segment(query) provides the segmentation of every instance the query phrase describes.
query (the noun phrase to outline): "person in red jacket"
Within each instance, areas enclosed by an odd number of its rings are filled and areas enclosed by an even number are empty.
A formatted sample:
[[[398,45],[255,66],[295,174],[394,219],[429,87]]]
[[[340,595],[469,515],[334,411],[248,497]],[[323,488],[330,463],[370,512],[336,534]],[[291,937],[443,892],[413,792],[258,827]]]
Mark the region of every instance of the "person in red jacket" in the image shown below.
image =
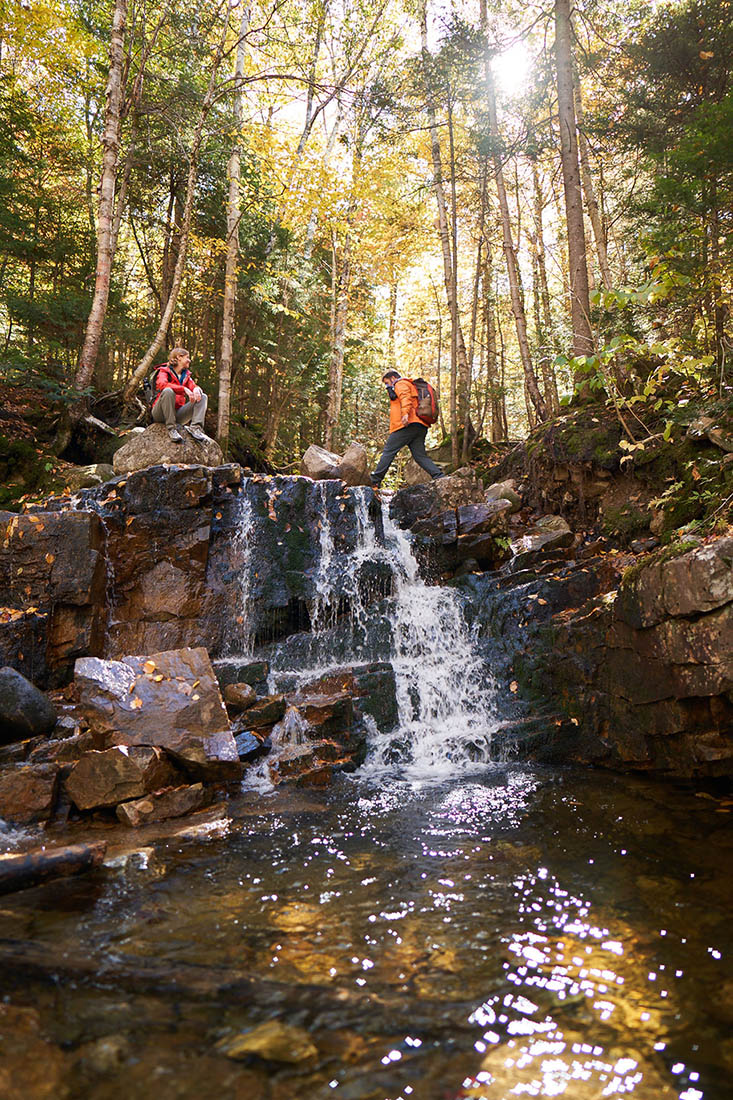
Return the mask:
[[[415,385],[408,379],[401,377],[396,370],[390,370],[383,375],[382,380],[390,399],[390,431],[384,446],[383,453],[371,477],[372,486],[378,487],[398,452],[405,446],[409,447],[413,460],[435,480],[444,476],[443,472],[426,454],[425,443],[428,427],[416,414],[418,395]]]
[[[200,442],[210,441],[203,429],[208,400],[206,395],[195,382],[190,370],[190,355],[185,348],[174,348],[169,355],[168,363],[156,368],[155,386],[157,394],[152,406],[152,418],[154,422],[166,424],[171,440],[176,443],[184,442],[177,425],[185,425],[191,436]]]

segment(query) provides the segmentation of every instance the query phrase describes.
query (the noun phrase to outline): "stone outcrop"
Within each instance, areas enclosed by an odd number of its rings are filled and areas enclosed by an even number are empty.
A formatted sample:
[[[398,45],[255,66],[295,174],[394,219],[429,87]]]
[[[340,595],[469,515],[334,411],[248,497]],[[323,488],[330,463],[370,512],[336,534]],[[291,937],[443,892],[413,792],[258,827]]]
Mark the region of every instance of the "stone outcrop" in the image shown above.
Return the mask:
[[[733,538],[719,538],[674,557],[663,553],[626,571],[616,591],[578,602],[567,599],[563,613],[556,614],[545,595],[550,580],[537,586],[534,604],[525,604],[526,624],[522,630],[515,621],[511,674],[528,698],[567,717],[552,737],[545,732],[536,744],[519,742],[519,752],[539,759],[566,760],[664,772],[679,776],[730,776],[733,769]],[[588,576],[592,566],[580,567]],[[496,621],[489,632],[501,629]]]
[[[116,452],[113,458],[114,473],[118,475],[130,474],[153,466],[164,465],[199,465],[209,467],[220,466],[223,462],[223,455],[219,445],[214,439],[209,439],[205,442],[198,441],[182,426],[178,428],[183,438],[183,443],[176,443],[171,440],[165,425],[153,423],[142,432],[132,434]]]
[[[17,824],[28,824],[48,819],[54,808],[58,786],[59,772],[58,766],[49,763],[45,764],[26,765],[21,764],[7,768],[0,774],[0,817],[9,822]]]
[[[545,554],[572,546],[574,535],[566,521],[560,516],[542,516],[528,529],[524,530],[511,541],[512,558],[510,566],[513,570],[521,570],[539,561]]]
[[[31,514],[0,513],[0,589],[3,593],[3,605],[20,613],[0,622],[0,652],[4,660],[37,684],[63,681],[69,674],[78,655],[100,652],[104,642],[106,569],[103,528],[98,516],[83,512],[39,511]]]
[[[1,667],[0,672],[0,744],[50,733],[56,722],[56,710],[48,698],[20,673],[9,667]]]
[[[370,484],[367,451],[361,444],[351,442],[342,456],[315,445],[310,445],[303,457],[301,464],[301,474],[314,480],[341,480],[348,486],[364,486]]]
[[[105,736],[108,745],[143,745],[163,748],[194,778],[235,779],[241,772],[239,759],[226,712],[207,652],[200,648],[157,653],[147,657],[127,657],[120,661],[107,661],[96,658],[79,659],[76,666],[76,682],[81,707],[92,729]]]
[[[83,489],[99,486],[114,478],[116,472],[110,463],[96,463],[91,465],[81,466],[72,466],[64,470],[62,475],[66,488],[71,492],[77,492]]]

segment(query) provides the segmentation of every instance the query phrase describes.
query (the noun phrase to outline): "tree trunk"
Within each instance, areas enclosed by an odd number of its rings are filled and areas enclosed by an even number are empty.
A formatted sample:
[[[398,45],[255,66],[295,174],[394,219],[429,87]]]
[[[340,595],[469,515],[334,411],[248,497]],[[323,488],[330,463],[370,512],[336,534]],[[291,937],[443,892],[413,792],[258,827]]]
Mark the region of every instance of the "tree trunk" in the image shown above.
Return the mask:
[[[226,39],[227,28],[225,19],[225,26],[212,62],[212,68],[208,88],[202,104],[191,150],[177,260],[170,291],[156,335],[133,373],[124,390],[124,401],[129,403],[152,365],[155,357],[163,343],[169,328],[177,302],[182,282],[192,215],[199,155],[205,122],[214,100],[216,88],[216,81]]]
[[[329,366],[328,400],[326,412],[326,423],[325,446],[327,450],[333,450],[336,432],[341,409],[348,298],[351,278],[351,233],[347,232],[340,258],[335,245],[333,251],[333,261],[336,266],[335,277],[333,281],[332,326],[331,352]]]
[[[246,35],[249,27],[250,15],[249,5],[244,7],[241,17],[234,75],[234,136],[228,165],[227,248],[224,283],[222,328],[219,372],[217,438],[225,457],[227,452],[229,432],[234,323],[238,272],[239,250],[241,155],[241,135],[244,113],[244,101],[242,84],[246,57]]]
[[[557,413],[559,409],[559,397],[555,372],[552,362],[557,342],[551,313],[549,291],[547,278],[543,220],[543,198],[537,163],[534,159],[533,166],[535,236],[534,240],[536,267],[535,296],[536,324],[540,365],[545,391],[545,397],[550,413]]]
[[[433,168],[433,182],[438,211],[438,227],[441,243],[446,294],[451,318],[451,346],[452,352],[450,417],[452,450],[451,459],[454,466],[458,464],[458,420],[456,402],[456,379],[459,374],[467,376],[467,365],[465,344],[461,327],[455,290],[457,282],[454,276],[454,259],[452,255],[443,179],[442,161],[436,117],[434,93],[430,71],[430,57],[427,44],[427,22],[426,7],[424,2],[421,11],[421,47]]]
[[[608,261],[606,234],[600,207],[593,182],[590,164],[590,148],[584,129],[584,118],[581,86],[577,66],[573,64],[574,90],[579,152],[583,191],[585,197],[586,207],[593,231],[603,286],[609,289],[614,285]]]
[[[547,409],[534,372],[528,338],[520,271],[512,235],[510,214],[499,145],[499,135],[494,82],[488,52],[485,61],[485,74],[490,130],[492,140],[494,173],[500,212],[504,248],[512,309],[522,364],[528,392],[539,421],[546,419]],[[486,31],[486,0],[482,0],[482,26]]]
[[[75,387],[80,390],[90,385],[93,377],[108,302],[113,258],[113,219],[117,164],[119,154],[123,77],[124,43],[127,15],[127,0],[115,0],[110,47],[110,66],[106,94],[105,130],[102,140],[102,166],[97,219],[97,259],[94,296],[87,323],[84,340],[74,380]]]
[[[586,247],[576,129],[576,121],[573,90],[573,65],[570,17],[570,0],[555,0],[555,51],[562,168],[565,200],[570,285],[571,319],[573,332],[572,351],[573,356],[587,356],[593,353],[594,343],[590,322],[590,306]]]

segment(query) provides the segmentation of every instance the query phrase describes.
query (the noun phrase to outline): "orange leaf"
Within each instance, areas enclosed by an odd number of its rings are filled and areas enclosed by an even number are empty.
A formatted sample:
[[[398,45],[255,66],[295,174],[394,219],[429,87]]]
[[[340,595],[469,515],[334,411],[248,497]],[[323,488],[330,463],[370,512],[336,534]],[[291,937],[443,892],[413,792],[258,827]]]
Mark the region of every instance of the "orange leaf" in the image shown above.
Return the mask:
[[[510,683],[509,688],[512,693],[516,693],[518,690],[518,686],[519,688],[518,682],[515,680]]]
[[[151,674],[155,671],[156,667],[155,662],[151,660],[146,660],[143,665],[143,668],[146,673]]]
[[[140,698],[136,698],[130,703],[131,709],[138,709],[142,707],[142,701]]]
[[[48,564],[52,564],[55,559],[55,556],[51,553],[47,553],[45,556],[45,560]]]

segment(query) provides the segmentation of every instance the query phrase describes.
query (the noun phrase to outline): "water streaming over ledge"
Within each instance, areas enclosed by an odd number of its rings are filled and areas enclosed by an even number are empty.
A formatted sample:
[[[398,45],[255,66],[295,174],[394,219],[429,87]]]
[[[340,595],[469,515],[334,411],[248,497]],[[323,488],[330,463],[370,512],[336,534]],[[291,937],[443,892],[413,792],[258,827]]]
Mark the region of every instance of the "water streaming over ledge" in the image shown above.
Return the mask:
[[[311,632],[295,652],[287,642],[271,648],[271,691],[314,681],[338,668],[368,660],[389,661],[394,669],[399,720],[396,730],[380,733],[373,729],[365,771],[372,776],[385,771],[402,774],[409,779],[440,778],[485,765],[491,758],[491,733],[496,724],[493,680],[465,621],[459,596],[452,588],[429,585],[422,581],[408,535],[392,522],[386,500],[381,503],[381,524],[370,514],[371,490],[360,488],[348,490],[355,517],[355,544],[345,549],[336,545],[327,505],[328,482],[315,485],[321,499],[318,561],[313,575],[313,595],[309,608]],[[247,608],[251,584],[249,551],[243,548],[241,607],[236,616],[245,626],[237,631],[244,655],[253,653]],[[241,546],[250,543],[255,533],[251,506],[243,506],[237,537]],[[377,566],[391,575],[392,596],[379,600],[372,573]],[[264,766],[252,772],[249,780],[261,785],[267,770]],[[278,731],[281,745],[288,744],[282,730]]]

